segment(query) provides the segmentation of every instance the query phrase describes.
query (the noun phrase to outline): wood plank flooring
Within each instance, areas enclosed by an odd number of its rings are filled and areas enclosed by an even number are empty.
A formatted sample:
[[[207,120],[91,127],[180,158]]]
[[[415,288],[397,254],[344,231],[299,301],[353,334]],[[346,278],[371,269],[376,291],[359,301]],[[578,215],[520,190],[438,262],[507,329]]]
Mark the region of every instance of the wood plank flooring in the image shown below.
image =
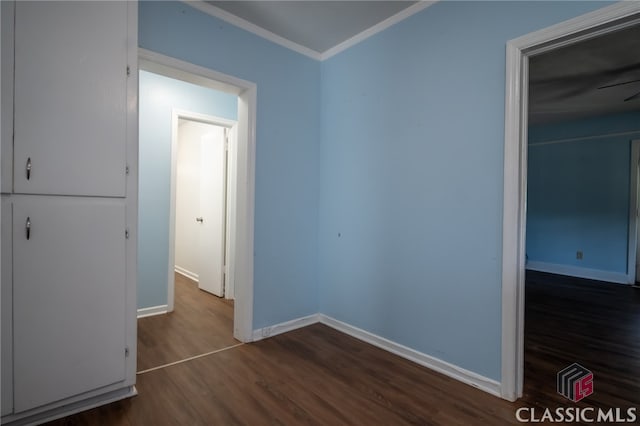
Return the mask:
[[[578,407],[600,407],[605,408],[639,406],[638,410],[640,415],[640,290],[629,286],[528,271],[526,291],[525,346],[525,398],[530,405],[545,406],[557,406],[568,401],[555,392],[556,372],[576,361],[594,373],[594,394],[578,403]]]
[[[181,275],[175,273],[175,288],[174,311],[168,314],[138,319],[138,340],[137,371],[141,371],[219,349],[231,346],[239,343],[233,336],[233,301],[217,297],[204,291],[199,290],[196,283]]]
[[[518,424],[513,413],[520,407],[570,407],[574,404],[556,393],[555,376],[558,370],[577,361],[594,372],[595,393],[575,405],[585,407],[626,407],[640,404],[639,372],[640,291],[617,285],[567,280],[544,274],[530,275],[527,287],[525,397],[514,403],[510,403],[318,324],[258,342],[241,346],[211,355],[138,375],[139,396],[50,423],[56,425],[384,425],[420,424],[443,425],[489,425]]]

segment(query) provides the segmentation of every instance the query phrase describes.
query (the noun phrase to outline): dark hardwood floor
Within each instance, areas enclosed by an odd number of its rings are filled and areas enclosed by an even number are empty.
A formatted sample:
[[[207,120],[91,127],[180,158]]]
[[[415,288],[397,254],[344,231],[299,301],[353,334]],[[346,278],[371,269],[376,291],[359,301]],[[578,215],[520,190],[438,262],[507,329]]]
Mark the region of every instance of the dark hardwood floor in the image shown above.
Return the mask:
[[[640,291],[623,286],[569,279],[543,274],[529,274],[527,287],[525,396],[515,403],[510,403],[374,347],[319,324],[175,365],[138,375],[139,396],[53,422],[52,425],[387,425],[414,424],[453,425],[457,424],[480,425],[518,424],[514,414],[519,407],[626,407],[639,405],[640,389],[639,383]],[[576,361],[594,372],[595,393],[575,405],[556,393],[556,372]]]
[[[140,371],[174,362],[234,345],[239,343],[233,336],[233,301],[217,297],[199,289],[196,282],[175,273],[175,284],[174,311],[168,314],[138,319],[138,341],[137,370]]]
[[[529,271],[527,275],[525,331],[525,377],[524,398],[530,405],[556,407],[568,401],[555,390],[557,372],[576,361],[594,374],[594,393],[575,405],[581,407],[594,407],[607,408],[640,406],[640,290],[626,285],[614,284]]]

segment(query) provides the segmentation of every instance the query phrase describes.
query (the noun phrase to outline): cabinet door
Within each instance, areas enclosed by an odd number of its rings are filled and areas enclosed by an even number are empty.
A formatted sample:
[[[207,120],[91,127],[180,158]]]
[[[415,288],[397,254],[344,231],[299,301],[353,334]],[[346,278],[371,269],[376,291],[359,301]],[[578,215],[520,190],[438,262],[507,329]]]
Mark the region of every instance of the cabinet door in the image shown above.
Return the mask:
[[[127,28],[127,1],[102,2],[70,2],[46,1],[42,2],[15,2],[15,89],[14,192],[26,194],[44,194],[125,196],[126,140]]]
[[[13,412],[13,353],[12,342],[13,338],[12,313],[12,274],[11,269],[12,263],[11,259],[12,223],[12,205],[9,197],[4,196],[0,196],[0,245],[2,256],[1,260],[0,291],[1,296],[0,345],[0,376],[1,386],[0,390],[1,398],[1,415],[4,416]]]
[[[14,200],[13,232],[14,314],[14,408],[16,413],[125,380],[125,206],[123,200],[62,197],[21,197]]]

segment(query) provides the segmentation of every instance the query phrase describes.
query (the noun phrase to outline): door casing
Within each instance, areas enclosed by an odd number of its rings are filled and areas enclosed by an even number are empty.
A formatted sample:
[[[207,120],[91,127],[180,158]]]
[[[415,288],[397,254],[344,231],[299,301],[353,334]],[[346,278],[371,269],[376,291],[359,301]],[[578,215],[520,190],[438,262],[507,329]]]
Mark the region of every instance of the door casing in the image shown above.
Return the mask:
[[[175,287],[174,272],[175,264],[175,246],[177,171],[179,135],[179,119],[204,123],[228,129],[229,135],[229,140],[227,157],[229,164],[237,163],[237,153],[235,137],[237,122],[223,118],[177,109],[173,109],[172,114],[171,170],[170,211],[168,293],[168,312],[174,311]],[[230,201],[230,195],[234,200],[237,186],[236,180],[227,166],[226,174],[227,186],[225,205],[225,223],[224,254],[225,262],[224,271],[225,279],[223,292],[226,298],[232,299],[234,283],[229,277],[229,271],[235,268],[235,254],[231,252],[230,241],[236,238],[236,228],[230,224],[230,218],[235,214],[235,206]]]
[[[242,342],[249,342],[253,340],[254,265],[253,259],[254,242],[255,174],[257,86],[255,83],[148,50],[139,48],[138,53],[140,69],[176,79],[238,95],[238,107],[236,133],[236,162],[229,161],[229,176],[236,179],[235,195],[230,193],[229,203],[235,205],[235,213],[229,217],[230,228],[235,228],[235,237],[227,239],[235,259],[234,265],[229,268],[228,279],[234,283],[234,321],[233,332],[236,339]],[[174,301],[170,294],[168,302],[172,307]]]

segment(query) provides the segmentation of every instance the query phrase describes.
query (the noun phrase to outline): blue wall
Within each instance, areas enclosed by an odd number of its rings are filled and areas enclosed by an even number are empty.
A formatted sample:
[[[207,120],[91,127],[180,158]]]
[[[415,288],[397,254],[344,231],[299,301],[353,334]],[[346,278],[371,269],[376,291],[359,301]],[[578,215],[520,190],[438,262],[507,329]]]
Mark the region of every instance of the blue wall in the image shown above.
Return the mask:
[[[232,95],[140,70],[139,87],[139,235],[138,248],[138,308],[145,308],[167,304],[168,261],[169,253],[169,230],[172,118],[172,109],[175,108],[235,120],[237,115],[237,97]]]
[[[139,43],[141,47],[257,83],[257,120],[254,266],[254,328],[259,328],[318,312],[317,279],[317,251],[319,166],[318,162],[320,129],[320,63],[286,49],[178,2],[145,2],[139,2]],[[164,266],[149,264],[144,267],[154,268]]]
[[[258,83],[258,111],[256,175],[255,329],[318,311],[493,379],[500,380],[501,308],[501,253],[504,121],[505,45],[508,40],[602,7],[606,3],[586,1],[556,2],[441,2],[320,64],[194,10],[181,3],[140,3],[140,46]]]
[[[531,126],[529,133],[527,243],[528,261],[572,266],[626,274],[627,267],[631,139],[640,137],[640,113],[635,112],[548,125]],[[596,139],[581,139],[558,143],[544,143],[550,141],[634,131],[639,131],[632,135],[600,137]],[[584,256],[582,260],[575,259],[577,250],[583,251]]]
[[[508,40],[604,6],[595,2],[442,2],[438,3],[379,34],[322,63],[322,123],[320,211],[320,312],[488,377],[500,381],[501,319],[501,258],[505,76],[505,45]]]

